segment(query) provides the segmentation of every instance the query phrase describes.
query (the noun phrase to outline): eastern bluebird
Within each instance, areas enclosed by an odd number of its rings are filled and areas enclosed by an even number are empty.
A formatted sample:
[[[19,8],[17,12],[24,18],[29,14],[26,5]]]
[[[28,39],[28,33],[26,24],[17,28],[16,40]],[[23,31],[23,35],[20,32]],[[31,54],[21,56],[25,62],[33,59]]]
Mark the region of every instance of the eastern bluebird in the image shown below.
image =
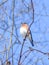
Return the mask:
[[[21,27],[20,27],[20,33],[24,39],[25,37],[26,36],[26,38],[28,38],[30,41],[33,47],[35,45],[33,43],[32,35],[28,25],[26,23],[21,24]],[[27,35],[27,36],[26,35]]]

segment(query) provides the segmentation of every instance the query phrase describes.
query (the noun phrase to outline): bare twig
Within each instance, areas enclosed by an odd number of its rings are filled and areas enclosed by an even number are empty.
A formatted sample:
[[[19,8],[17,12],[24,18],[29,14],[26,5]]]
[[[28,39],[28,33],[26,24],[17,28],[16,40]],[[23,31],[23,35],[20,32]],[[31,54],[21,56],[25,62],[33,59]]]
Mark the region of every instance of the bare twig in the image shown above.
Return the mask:
[[[33,19],[29,26],[30,28],[34,22],[34,5],[32,1],[33,0],[31,0],[31,4],[32,10],[32,19]]]
[[[49,53],[46,53],[36,49],[29,47],[30,51],[36,51],[41,53],[45,55],[48,55],[49,57]]]
[[[6,45],[5,43],[5,48],[6,52],[5,50],[6,56],[6,62],[8,58],[8,57]]]
[[[31,52],[32,51],[27,51],[29,52],[25,55],[24,56],[23,60],[21,61],[21,65],[23,65],[23,63],[27,58]]]
[[[20,51],[20,55],[18,63],[18,65],[20,65],[21,58],[22,54],[23,48],[26,38],[23,40],[23,43]]]
[[[0,4],[0,6],[1,6],[5,4],[8,0],[5,1]]]
[[[13,56],[13,50],[12,39],[14,27],[14,14],[15,4],[15,0],[13,0],[12,4],[13,2],[12,11],[13,9],[12,19],[12,31],[10,41],[10,45],[9,50],[12,44],[12,65],[14,65]]]

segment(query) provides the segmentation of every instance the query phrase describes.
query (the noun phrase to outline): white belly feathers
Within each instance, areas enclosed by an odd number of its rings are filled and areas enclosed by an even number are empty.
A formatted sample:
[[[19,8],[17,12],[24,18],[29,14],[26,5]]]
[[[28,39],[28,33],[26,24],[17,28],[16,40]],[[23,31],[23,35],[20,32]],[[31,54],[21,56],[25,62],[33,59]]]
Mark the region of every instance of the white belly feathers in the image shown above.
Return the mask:
[[[27,30],[26,29],[21,27],[20,29],[20,33],[24,38],[26,36],[27,32]]]

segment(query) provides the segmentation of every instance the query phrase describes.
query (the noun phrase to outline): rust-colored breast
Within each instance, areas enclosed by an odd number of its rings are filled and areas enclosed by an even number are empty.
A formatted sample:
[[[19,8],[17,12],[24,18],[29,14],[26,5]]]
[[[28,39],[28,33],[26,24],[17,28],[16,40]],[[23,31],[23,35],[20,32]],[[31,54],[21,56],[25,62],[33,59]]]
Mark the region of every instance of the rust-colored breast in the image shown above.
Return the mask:
[[[26,24],[22,24],[22,28],[23,26],[26,30],[27,28],[27,37],[30,33],[29,26]]]
[[[22,28],[23,27],[28,30],[29,28],[27,24],[22,24]]]

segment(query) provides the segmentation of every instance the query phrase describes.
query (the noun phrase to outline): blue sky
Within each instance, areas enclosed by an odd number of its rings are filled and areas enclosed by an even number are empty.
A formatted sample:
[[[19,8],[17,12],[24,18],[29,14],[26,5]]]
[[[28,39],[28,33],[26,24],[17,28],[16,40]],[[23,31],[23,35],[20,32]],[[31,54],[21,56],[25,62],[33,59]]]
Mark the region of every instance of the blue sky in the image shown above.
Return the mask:
[[[28,39],[26,40],[24,45],[23,52],[23,53],[28,50],[29,50],[29,47],[39,50],[43,52],[48,53],[49,51],[49,0],[33,0],[34,6],[34,14],[35,18],[34,16],[34,22],[31,27],[30,29],[32,33],[32,37],[34,41],[34,47],[32,47]],[[14,56],[14,65],[17,65],[19,57],[19,55],[21,48],[21,43],[20,45],[16,39],[17,36],[21,42],[22,43],[23,42],[23,38],[21,37],[19,29],[22,22],[23,24],[24,22],[28,24],[29,25],[32,21],[32,10],[30,0],[24,0],[24,3],[22,3],[22,0],[15,0],[15,4],[14,15],[14,22],[15,22],[13,34],[14,34],[12,38],[12,43],[13,45],[15,41],[15,45],[13,47],[13,51],[14,49],[13,53],[15,53]],[[0,6],[0,52],[3,51],[5,47],[5,43],[7,48],[8,48],[10,43],[10,39],[11,33],[10,34],[12,27],[12,9],[13,3],[12,5],[12,0],[8,0],[4,5]],[[31,51],[27,58],[25,59],[23,63],[21,64],[24,65],[44,65],[42,64],[46,65],[49,65],[48,55],[44,55],[41,53],[35,50],[36,51]],[[0,58],[2,58],[2,60],[4,56],[4,58],[3,62],[5,62],[6,58],[6,54],[5,56],[6,53],[2,54],[0,53]],[[11,55],[11,48],[9,52],[9,58]],[[3,1],[4,0],[0,0],[0,5]],[[23,59],[26,57],[23,57],[21,61],[23,61]],[[28,8],[27,7],[31,8],[29,9],[29,13],[28,11]],[[8,59],[11,61],[12,58]],[[6,31],[4,30],[7,29]],[[27,53],[26,54],[27,56]]]

